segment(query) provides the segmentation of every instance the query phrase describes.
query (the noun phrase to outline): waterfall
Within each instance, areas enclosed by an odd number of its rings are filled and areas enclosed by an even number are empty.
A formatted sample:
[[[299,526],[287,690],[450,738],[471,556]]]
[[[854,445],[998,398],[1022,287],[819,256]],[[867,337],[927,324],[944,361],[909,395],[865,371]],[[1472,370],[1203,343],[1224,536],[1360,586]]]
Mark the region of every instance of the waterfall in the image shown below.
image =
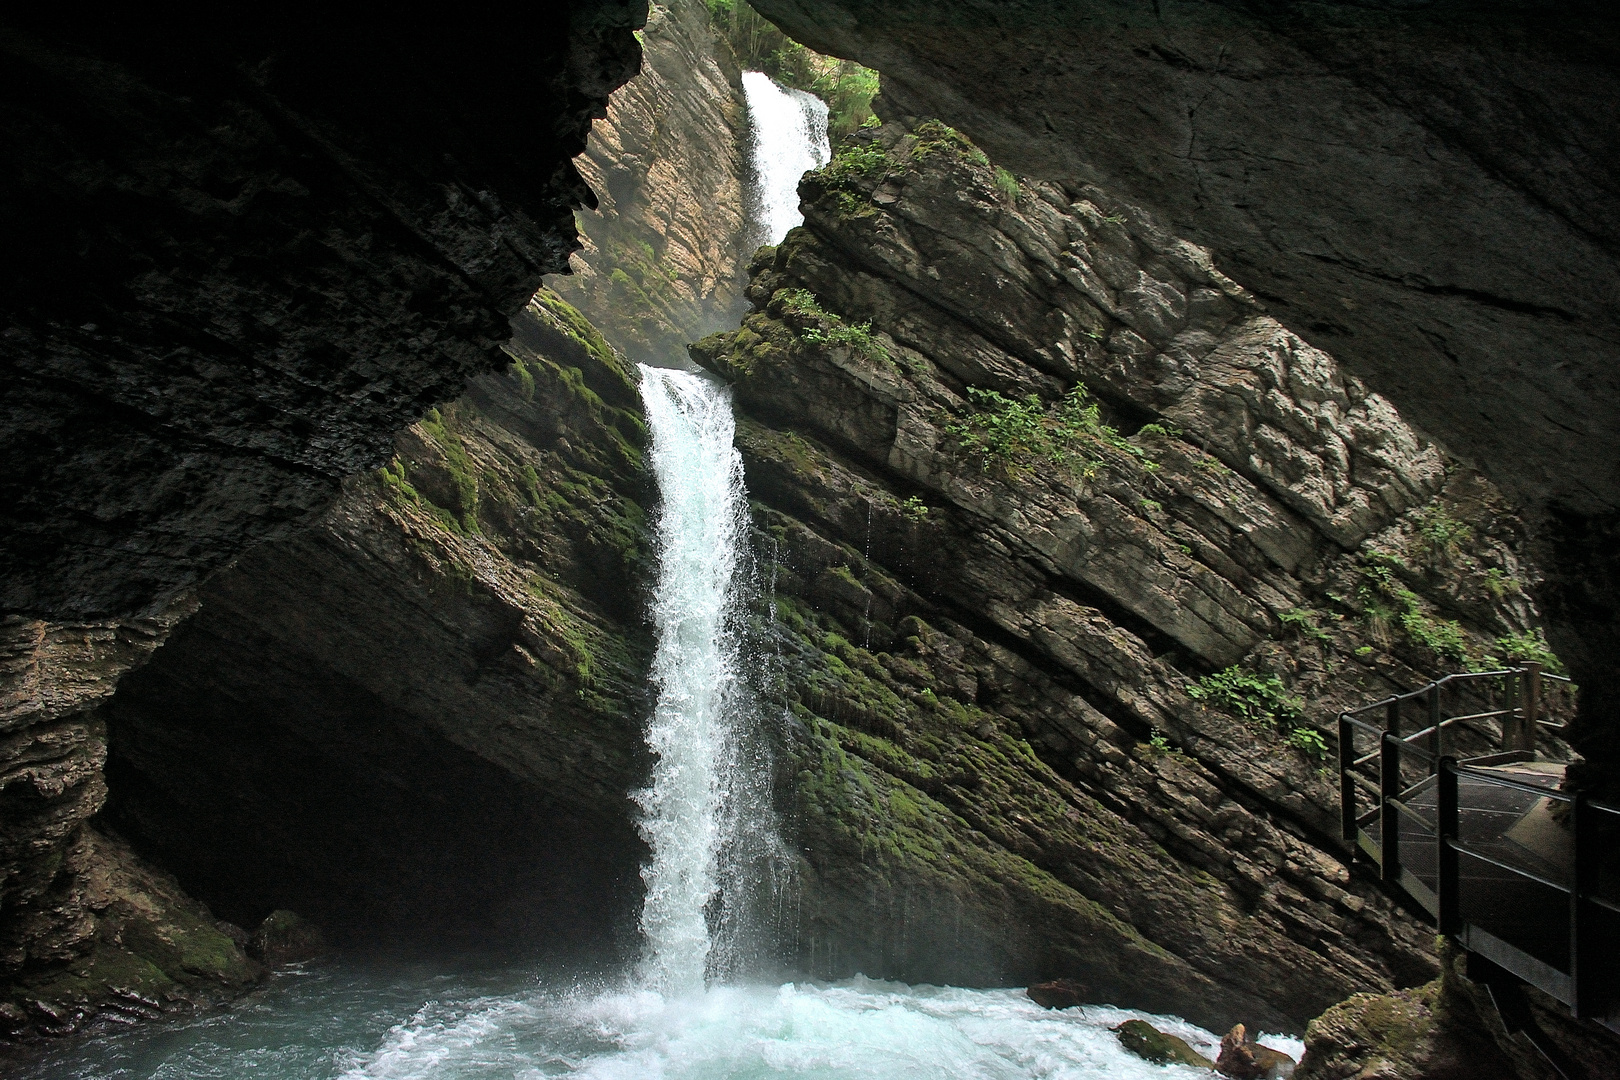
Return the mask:
[[[762,72],[752,71],[742,75],[753,146],[753,163],[757,186],[757,218],[764,244],[778,244],[788,231],[802,222],[797,191],[798,180],[805,172],[828,164],[831,154],[827,133],[828,106],[810,93],[782,88]]]
[[[642,972],[644,981],[669,993],[702,990],[711,941],[705,911],[717,893],[717,858],[728,833],[726,813],[738,763],[740,678],[731,599],[745,525],[741,459],[734,447],[730,392],[705,374],[641,366],[642,394],[652,440],[650,457],[663,501],[655,530],[659,561],[653,611],[658,638],[652,674],[658,697],[646,738],[656,757],[650,785],[635,795],[642,812],[640,827],[653,853],[642,874],[647,888],[641,923],[648,949]]]
[[[655,529],[659,562],[653,609],[658,641],[651,675],[658,698],[646,737],[655,759],[650,785],[636,793],[640,829],[653,855],[641,872],[647,891],[640,923],[647,945],[640,976],[645,984],[669,994],[702,991],[706,975],[730,975],[752,948],[749,902],[772,888],[771,873],[784,861],[769,797],[769,758],[750,729],[751,699],[742,673],[736,597],[746,522],[741,460],[734,447],[730,392],[706,374],[641,365],[641,389],[651,436],[651,460],[663,503]],[[757,180],[758,224],[768,242],[775,243],[803,219],[798,210],[797,184],[802,173],[827,162],[826,106],[811,95],[781,88],[760,72],[744,74]]]

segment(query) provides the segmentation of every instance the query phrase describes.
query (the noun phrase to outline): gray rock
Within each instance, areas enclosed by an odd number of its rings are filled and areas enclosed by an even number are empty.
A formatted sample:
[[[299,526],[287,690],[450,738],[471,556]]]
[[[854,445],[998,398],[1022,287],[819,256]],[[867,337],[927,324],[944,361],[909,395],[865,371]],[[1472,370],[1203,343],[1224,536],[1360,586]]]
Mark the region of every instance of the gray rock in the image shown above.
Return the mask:
[[[327,944],[321,929],[294,912],[282,909],[271,912],[252,934],[248,946],[249,955],[268,967],[275,968],[315,959],[327,953]]]

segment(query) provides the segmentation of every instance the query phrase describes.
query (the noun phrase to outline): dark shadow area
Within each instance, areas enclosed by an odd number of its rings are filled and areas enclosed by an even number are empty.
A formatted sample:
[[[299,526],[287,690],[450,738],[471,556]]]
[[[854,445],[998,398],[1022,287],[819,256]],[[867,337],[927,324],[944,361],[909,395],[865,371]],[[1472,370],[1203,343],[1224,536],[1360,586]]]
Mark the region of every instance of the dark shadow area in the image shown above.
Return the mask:
[[[542,788],[458,746],[322,662],[320,656],[291,654],[235,632],[231,617],[203,613],[181,629],[150,665],[126,679],[108,708],[110,797],[103,818],[222,917],[250,929],[274,908],[291,908],[318,922],[340,944],[406,949],[489,944],[565,955],[587,949],[609,957],[633,935],[642,851],[628,819],[590,822],[561,808]]]

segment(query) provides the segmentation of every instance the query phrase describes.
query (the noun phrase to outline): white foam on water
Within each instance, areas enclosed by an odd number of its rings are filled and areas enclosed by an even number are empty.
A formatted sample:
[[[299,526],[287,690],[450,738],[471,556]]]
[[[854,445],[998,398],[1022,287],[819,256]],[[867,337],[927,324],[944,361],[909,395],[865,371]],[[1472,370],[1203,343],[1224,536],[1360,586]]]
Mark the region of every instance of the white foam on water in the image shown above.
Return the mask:
[[[832,1080],[1170,1080],[1207,1076],[1207,1070],[1150,1064],[1124,1051],[1111,1029],[1128,1018],[1143,1018],[1213,1056],[1217,1038],[1176,1018],[1105,1007],[1049,1011],[1030,1002],[1021,991],[917,987],[859,979],[833,985],[731,986],[671,997],[646,989],[573,997],[539,997],[530,1005],[478,1003],[458,1016],[435,1017],[428,1009],[394,1031],[375,1057],[345,1075],[346,1080],[450,1080],[487,1076],[571,1076],[591,1080],[717,1080],[721,1078],[786,1077]]]
[[[832,156],[827,133],[827,105],[811,94],[782,87],[760,71],[744,72],[742,78],[753,143],[753,162],[758,185],[759,222],[763,230],[762,244],[779,244],[789,230],[803,222],[796,186],[805,172],[825,166]]]

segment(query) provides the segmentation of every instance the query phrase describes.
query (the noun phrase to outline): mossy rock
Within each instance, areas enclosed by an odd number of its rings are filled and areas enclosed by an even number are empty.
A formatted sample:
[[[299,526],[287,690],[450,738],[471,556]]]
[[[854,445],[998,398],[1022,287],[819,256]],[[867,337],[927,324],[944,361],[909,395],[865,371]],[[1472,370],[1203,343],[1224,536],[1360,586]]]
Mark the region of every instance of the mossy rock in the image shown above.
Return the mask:
[[[1155,1064],[1180,1064],[1210,1069],[1215,1068],[1213,1062],[1199,1054],[1183,1039],[1157,1030],[1145,1021],[1133,1018],[1113,1029],[1122,1046],[1131,1053]]]
[[[273,967],[314,959],[328,950],[320,929],[294,912],[279,908],[270,914],[254,933],[248,947],[248,952],[266,966]]]

